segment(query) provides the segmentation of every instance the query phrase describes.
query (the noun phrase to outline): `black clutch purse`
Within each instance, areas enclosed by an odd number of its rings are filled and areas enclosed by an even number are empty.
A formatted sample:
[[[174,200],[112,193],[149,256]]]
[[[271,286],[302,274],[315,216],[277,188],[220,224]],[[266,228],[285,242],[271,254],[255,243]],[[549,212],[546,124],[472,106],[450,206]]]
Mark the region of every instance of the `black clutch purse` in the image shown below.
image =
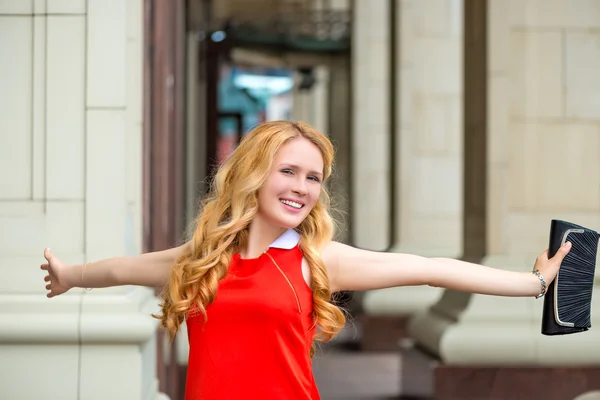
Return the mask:
[[[564,242],[570,241],[572,245],[571,249],[562,262],[558,275],[548,287],[544,300],[541,333],[545,335],[563,335],[586,331],[591,328],[591,304],[594,281],[596,258],[598,248],[599,234],[593,230],[567,222],[559,220],[552,220],[551,224],[548,257],[552,258]]]

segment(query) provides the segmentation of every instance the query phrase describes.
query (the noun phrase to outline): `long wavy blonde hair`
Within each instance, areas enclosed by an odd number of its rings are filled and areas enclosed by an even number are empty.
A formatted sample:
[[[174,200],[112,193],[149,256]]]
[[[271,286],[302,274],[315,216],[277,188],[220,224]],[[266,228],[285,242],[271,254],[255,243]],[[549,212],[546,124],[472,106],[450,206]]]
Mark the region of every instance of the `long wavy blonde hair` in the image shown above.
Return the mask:
[[[248,228],[259,209],[258,192],[266,180],[277,152],[283,144],[293,138],[304,137],[316,145],[322,154],[324,167],[324,182],[332,173],[334,150],[328,138],[307,124],[299,122],[276,121],[261,124],[246,135],[238,147],[220,168],[216,175],[210,193],[203,202],[189,249],[177,259],[171,273],[170,280],[163,294],[161,321],[172,340],[193,305],[206,317],[206,307],[214,301],[219,281],[226,276],[232,256],[247,244]],[[330,198],[324,184],[319,200],[302,223],[295,229],[301,234],[300,247],[311,271],[313,298],[313,317],[318,330],[315,341],[328,341],[344,327],[345,317],[341,310],[331,302],[331,292],[327,271],[318,251],[334,237],[334,221],[329,212]],[[315,353],[313,344],[311,354]]]

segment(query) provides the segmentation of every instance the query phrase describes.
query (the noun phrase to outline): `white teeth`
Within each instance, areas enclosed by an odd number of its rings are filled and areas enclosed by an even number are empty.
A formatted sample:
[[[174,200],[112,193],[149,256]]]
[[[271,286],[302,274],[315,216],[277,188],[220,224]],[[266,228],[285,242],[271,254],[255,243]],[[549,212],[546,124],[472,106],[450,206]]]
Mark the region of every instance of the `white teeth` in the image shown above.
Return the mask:
[[[282,200],[284,199],[280,200],[282,203],[298,209],[300,209],[302,206],[302,204],[288,200]]]

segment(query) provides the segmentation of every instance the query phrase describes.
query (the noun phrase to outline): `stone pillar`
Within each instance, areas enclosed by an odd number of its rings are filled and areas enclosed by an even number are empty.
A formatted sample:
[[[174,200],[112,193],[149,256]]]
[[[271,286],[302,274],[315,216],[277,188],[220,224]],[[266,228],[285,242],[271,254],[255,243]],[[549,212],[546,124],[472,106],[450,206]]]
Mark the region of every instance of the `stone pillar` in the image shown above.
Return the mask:
[[[329,103],[328,107],[329,117],[328,133],[336,149],[335,171],[331,183],[330,190],[335,211],[334,218],[339,222],[337,240],[344,243],[350,243],[350,224],[351,220],[349,195],[351,191],[351,173],[350,166],[352,162],[351,145],[351,91],[350,82],[351,78],[350,63],[350,56],[333,57],[330,63],[329,86]]]
[[[300,72],[294,71],[293,75],[294,81],[294,86],[292,90],[292,119],[297,121],[301,121],[308,122],[310,115],[309,90],[304,89],[300,89],[299,86],[302,80],[302,76]]]
[[[38,267],[43,261],[42,250],[46,246],[67,263],[81,263],[111,256],[139,254],[141,250],[142,48],[142,0],[34,1],[11,0],[0,3],[0,60],[11,60],[0,65],[0,168],[0,224],[7,233],[0,242],[0,270],[6,278],[0,285],[0,355],[1,397],[15,399],[159,399],[156,375],[155,337],[156,321],[149,314],[157,310],[157,302],[150,289],[125,287],[92,291],[74,290],[51,301],[45,297],[43,274]]]
[[[395,88],[398,120],[396,131],[395,187],[396,195],[394,228],[395,232],[392,251],[429,256],[457,258],[461,256],[462,244],[462,67],[462,0],[449,0],[441,2],[398,0],[396,7],[398,28],[396,30],[397,84]],[[409,287],[388,289],[366,292],[364,302],[365,311],[370,317],[387,319],[388,328],[376,327],[372,344],[380,348],[396,347],[398,338],[404,335],[406,319],[415,312],[424,309],[440,297],[440,289],[428,287]]]
[[[551,218],[560,218],[600,230],[600,79],[596,71],[600,70],[600,7],[593,1],[573,2],[569,0],[508,2],[501,0],[489,0],[488,13],[488,83],[486,245],[485,265],[526,272],[532,268],[535,258],[547,246]],[[593,350],[600,339],[600,331],[593,329],[586,333],[557,337],[545,337],[540,332],[543,301],[526,298],[505,298],[447,292],[439,303],[413,321],[411,332],[421,346],[438,356],[443,363],[436,372],[436,399],[456,398],[469,399],[481,398],[512,399],[516,390],[524,398],[571,398],[600,386],[600,353]],[[592,306],[592,325],[600,324],[600,299],[595,297]]]
[[[352,57],[352,153],[352,191],[351,198],[352,210],[351,221],[353,244],[359,247],[375,250],[383,250],[389,248],[391,183],[390,158],[390,98],[391,90],[389,86],[390,66],[390,40],[389,17],[390,8],[388,0],[372,0],[368,1],[354,0],[353,7]]]
[[[307,89],[300,89],[299,86],[303,79],[302,73],[298,71],[294,72],[294,86],[292,94],[292,119],[309,123],[319,131],[327,134],[328,130],[328,104],[329,82],[329,71],[326,65],[312,66],[312,75],[315,81],[312,87]]]

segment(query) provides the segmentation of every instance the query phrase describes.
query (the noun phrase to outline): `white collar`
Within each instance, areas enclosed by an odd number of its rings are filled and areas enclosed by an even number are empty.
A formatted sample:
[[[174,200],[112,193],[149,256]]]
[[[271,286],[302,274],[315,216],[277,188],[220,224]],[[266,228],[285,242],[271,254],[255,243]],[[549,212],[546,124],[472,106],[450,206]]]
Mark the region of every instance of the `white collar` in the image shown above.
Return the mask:
[[[293,248],[300,242],[301,235],[293,229],[288,229],[269,246],[271,248],[275,248],[284,249],[288,250]]]

